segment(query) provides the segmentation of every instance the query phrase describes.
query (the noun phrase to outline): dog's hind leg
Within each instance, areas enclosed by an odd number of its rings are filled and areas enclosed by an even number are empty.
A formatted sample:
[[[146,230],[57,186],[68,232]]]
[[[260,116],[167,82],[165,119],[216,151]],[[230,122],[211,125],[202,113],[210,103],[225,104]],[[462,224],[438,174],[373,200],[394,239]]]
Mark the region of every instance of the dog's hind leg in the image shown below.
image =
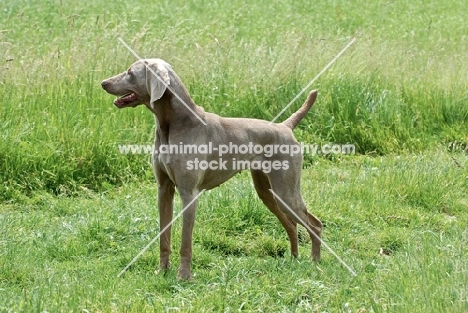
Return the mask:
[[[297,226],[296,222],[292,220],[289,216],[283,213],[279,208],[277,202],[274,198],[273,194],[270,192],[271,186],[267,175],[263,171],[259,170],[251,170],[251,173],[255,188],[259,197],[268,208],[279,220],[285,229],[290,240],[291,254],[294,258],[298,256],[298,239]]]
[[[321,235],[323,226],[320,220],[312,214],[308,212],[306,205],[302,197],[300,187],[300,175],[292,175],[295,171],[285,171],[272,171],[269,175],[268,173],[272,191],[279,197],[276,200],[281,211],[288,215],[291,219],[305,227],[308,232],[312,242],[311,256],[315,261],[320,261]]]

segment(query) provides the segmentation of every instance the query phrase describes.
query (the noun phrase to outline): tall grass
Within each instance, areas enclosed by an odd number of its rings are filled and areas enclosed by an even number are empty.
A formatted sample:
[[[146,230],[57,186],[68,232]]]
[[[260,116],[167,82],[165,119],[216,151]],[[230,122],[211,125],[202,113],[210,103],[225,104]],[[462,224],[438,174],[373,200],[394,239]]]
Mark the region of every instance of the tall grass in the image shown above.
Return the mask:
[[[122,37],[143,57],[161,57],[170,62],[182,78],[197,103],[223,116],[243,116],[271,119],[332,59],[354,35],[359,39],[313,87],[320,90],[319,101],[296,132],[299,140],[313,142],[354,143],[359,154],[382,154],[424,151],[447,145],[451,141],[467,142],[468,117],[466,84],[467,80],[466,38],[462,27],[465,8],[460,2],[443,3],[407,2],[377,3],[362,5],[345,2],[313,4],[285,2],[272,4],[267,2],[216,4],[196,1],[187,3],[172,2],[146,7],[130,1],[110,6],[100,1],[78,3],[73,6],[61,1],[34,2],[17,1],[0,4],[5,27],[0,33],[1,47],[0,89],[2,96],[0,108],[0,177],[4,183],[0,187],[0,198],[4,200],[19,199],[35,190],[47,190],[57,193],[72,193],[82,186],[98,190],[132,180],[151,177],[147,156],[121,156],[116,145],[124,143],[152,143],[155,119],[143,108],[119,111],[112,106],[112,98],[98,86],[102,79],[126,69],[135,59],[115,38]],[[301,105],[297,102],[280,119],[285,118]]]

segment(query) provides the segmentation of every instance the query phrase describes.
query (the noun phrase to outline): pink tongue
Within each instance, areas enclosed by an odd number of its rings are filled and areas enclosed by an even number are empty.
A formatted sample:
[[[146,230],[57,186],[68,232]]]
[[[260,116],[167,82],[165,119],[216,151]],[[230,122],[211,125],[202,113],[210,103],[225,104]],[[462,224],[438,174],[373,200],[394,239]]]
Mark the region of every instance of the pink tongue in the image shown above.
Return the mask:
[[[133,93],[132,94],[119,98],[114,101],[114,103],[119,105],[134,101],[136,99],[136,95],[137,94]]]

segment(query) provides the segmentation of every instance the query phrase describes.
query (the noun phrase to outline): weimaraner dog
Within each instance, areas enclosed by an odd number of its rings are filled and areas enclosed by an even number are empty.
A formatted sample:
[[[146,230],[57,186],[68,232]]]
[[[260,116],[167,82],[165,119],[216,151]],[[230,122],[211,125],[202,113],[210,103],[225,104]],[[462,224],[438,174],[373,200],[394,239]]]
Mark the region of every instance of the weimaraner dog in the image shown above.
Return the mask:
[[[246,118],[224,118],[212,113],[205,112],[203,108],[195,104],[179,78],[170,65],[161,59],[145,59],[133,63],[128,70],[103,81],[102,86],[108,93],[120,97],[113,102],[118,108],[133,107],[143,104],[154,114],[157,125],[153,163],[154,172],[158,182],[158,203],[161,233],[160,242],[160,270],[167,270],[170,266],[171,240],[171,222],[173,218],[173,198],[176,187],[184,205],[180,266],[178,272],[178,279],[191,279],[192,245],[192,238],[198,194],[202,191],[217,187],[243,169],[250,169],[255,188],[261,200],[279,220],[285,229],[290,241],[292,257],[298,256],[298,243],[297,222],[307,228],[312,242],[311,256],[316,260],[320,260],[322,222],[308,212],[302,197],[300,186],[302,163],[302,153],[296,150],[299,146],[292,131],[307,113],[317,98],[317,91],[312,91],[301,108],[282,123],[272,123],[262,120]],[[183,153],[187,146],[193,149],[188,153]],[[181,149],[169,151],[168,147]],[[290,146],[290,151],[283,149]],[[197,150],[196,147],[205,147]]]

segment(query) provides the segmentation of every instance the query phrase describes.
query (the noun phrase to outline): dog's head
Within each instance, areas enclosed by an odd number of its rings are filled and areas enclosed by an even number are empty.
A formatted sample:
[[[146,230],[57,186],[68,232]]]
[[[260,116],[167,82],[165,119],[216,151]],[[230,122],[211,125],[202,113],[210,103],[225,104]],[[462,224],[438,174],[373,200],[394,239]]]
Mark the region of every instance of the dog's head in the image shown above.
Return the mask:
[[[172,70],[171,65],[160,59],[142,59],[132,64],[128,70],[115,76],[104,80],[101,84],[105,91],[111,94],[120,97],[114,100],[114,105],[119,108],[131,107],[135,107],[141,104],[149,105],[152,108],[154,108],[154,102],[161,98],[170,84],[169,71]]]

